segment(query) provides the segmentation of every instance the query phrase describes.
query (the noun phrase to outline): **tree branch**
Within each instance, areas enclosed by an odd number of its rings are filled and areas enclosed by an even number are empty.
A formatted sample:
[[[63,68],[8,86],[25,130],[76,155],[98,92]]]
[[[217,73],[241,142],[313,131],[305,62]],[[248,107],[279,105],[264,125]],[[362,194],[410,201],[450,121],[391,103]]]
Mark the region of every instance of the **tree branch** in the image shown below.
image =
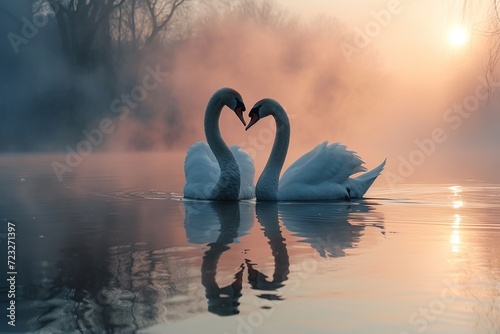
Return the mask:
[[[159,25],[159,29],[161,29],[167,25],[172,18],[177,8],[187,1],[188,0],[175,0],[172,5],[171,11],[163,23]]]
[[[153,31],[157,29],[157,19],[156,14],[154,10],[154,8],[150,1],[151,0],[146,0],[146,5],[150,14],[153,27],[152,29]]]

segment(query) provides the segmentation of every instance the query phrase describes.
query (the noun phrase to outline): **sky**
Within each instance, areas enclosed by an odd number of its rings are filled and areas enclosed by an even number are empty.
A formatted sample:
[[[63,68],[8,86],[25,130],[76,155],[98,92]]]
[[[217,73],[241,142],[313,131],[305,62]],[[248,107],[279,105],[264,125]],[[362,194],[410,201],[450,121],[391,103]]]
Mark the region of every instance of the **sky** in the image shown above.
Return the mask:
[[[383,93],[383,104],[374,106],[373,112],[379,114],[382,119],[373,119],[371,114],[363,120],[351,125],[353,132],[332,134],[327,139],[337,142],[338,136],[351,148],[358,151],[369,167],[375,167],[384,156],[384,150],[389,159],[386,171],[386,182],[393,183],[437,179],[470,179],[481,180],[498,179],[495,170],[500,162],[497,152],[500,148],[500,136],[496,136],[499,118],[495,105],[499,101],[493,84],[491,96],[484,98],[486,69],[488,39],[479,33],[487,17],[488,1],[445,0],[441,1],[396,1],[378,0],[338,1],[314,0],[306,2],[281,0],[282,6],[303,20],[317,20],[330,16],[338,18],[357,33],[364,33],[368,39],[367,48],[359,48],[362,52],[372,47],[376,49],[379,69],[385,76],[385,82],[380,82],[387,90]],[[362,132],[366,133],[371,144],[363,142]],[[372,136],[368,132],[379,132],[379,136]],[[350,56],[356,61],[356,50]],[[354,39],[350,45],[358,46]]]
[[[291,119],[291,141],[285,168],[303,154],[324,141],[341,142],[361,156],[370,170],[387,158],[388,162],[380,182],[391,187],[410,182],[500,181],[497,171],[499,164],[500,135],[497,129],[500,118],[495,106],[498,102],[496,80],[487,84],[485,67],[490,38],[478,33],[487,18],[488,1],[447,0],[437,1],[428,0],[286,1],[277,1],[278,10],[283,10],[296,20],[283,29],[271,27],[238,17],[230,17],[222,21],[215,20],[200,29],[200,38],[190,41],[177,50],[171,75],[170,93],[178,98],[183,135],[173,148],[184,152],[193,143],[204,139],[201,114],[210,95],[221,86],[235,87],[242,95],[248,109],[261,98],[272,97],[281,103]],[[260,175],[271,149],[275,127],[272,120],[266,119],[246,132],[240,130],[239,120],[223,112],[220,121],[222,135],[228,144],[237,144],[252,154],[256,167],[256,176]],[[115,137],[118,144],[131,133],[134,124],[122,128]]]
[[[169,68],[168,76],[129,114],[115,119],[116,128],[99,148],[112,152],[130,149],[130,142],[136,142],[135,148],[167,149],[185,152],[192,143],[205,139],[203,131],[203,113],[210,95],[220,87],[228,86],[240,91],[248,110],[257,101],[265,97],[275,98],[284,106],[291,120],[292,137],[285,168],[303,154],[324,141],[341,142],[359,154],[369,168],[375,167],[387,157],[388,161],[383,177],[384,182],[389,185],[408,182],[468,180],[499,181],[500,117],[496,107],[500,86],[494,78],[487,82],[485,66],[488,62],[489,43],[497,39],[479,33],[485,26],[490,0],[473,1],[465,0],[312,0],[308,1],[276,0],[276,9],[286,11],[294,21],[283,27],[265,23],[266,17],[249,18],[237,12],[224,16],[208,16],[196,26],[197,35],[176,45],[169,58],[152,54],[143,68]],[[25,59],[32,66],[25,66],[12,77],[20,83],[1,81],[9,98],[19,86],[30,93],[35,90],[28,85],[35,82],[42,96],[59,89],[57,78],[69,76],[54,53],[57,48],[45,43],[55,35],[48,24],[19,55],[12,52],[10,45],[4,39],[6,59]],[[222,135],[228,144],[237,144],[254,154],[257,176],[262,170],[271,149],[275,128],[272,120],[266,119],[246,132],[237,118],[224,111],[220,121]],[[102,97],[89,77],[73,77],[89,101],[99,101]],[[24,131],[30,124],[36,129],[37,120],[16,114]],[[110,103],[103,103],[103,110],[90,109],[88,114],[108,116]],[[56,117],[49,107],[41,107],[40,117]],[[60,148],[72,143],[70,139],[62,138]],[[93,129],[75,128],[77,135]],[[131,93],[129,87],[115,95]],[[5,21],[5,31],[13,30]],[[33,80],[32,67],[39,80]]]

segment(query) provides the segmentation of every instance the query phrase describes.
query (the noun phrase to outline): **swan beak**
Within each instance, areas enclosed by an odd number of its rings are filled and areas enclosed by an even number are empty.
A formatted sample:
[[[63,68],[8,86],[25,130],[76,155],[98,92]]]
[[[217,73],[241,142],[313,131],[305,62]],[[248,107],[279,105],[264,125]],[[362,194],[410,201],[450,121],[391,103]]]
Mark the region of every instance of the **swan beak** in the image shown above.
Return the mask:
[[[243,113],[244,109],[245,108],[237,107],[234,112],[235,112],[238,118],[240,119],[244,126],[246,126],[246,123],[243,117]]]
[[[254,113],[251,113],[251,119],[248,125],[246,126],[245,131],[247,130],[256,123],[259,119],[259,118],[258,114]]]

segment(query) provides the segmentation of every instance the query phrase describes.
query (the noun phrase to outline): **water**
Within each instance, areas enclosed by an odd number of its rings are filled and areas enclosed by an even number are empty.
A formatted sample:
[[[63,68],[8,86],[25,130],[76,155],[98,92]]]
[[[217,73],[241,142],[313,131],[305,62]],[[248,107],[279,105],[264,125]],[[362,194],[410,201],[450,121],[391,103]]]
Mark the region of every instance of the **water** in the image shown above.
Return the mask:
[[[51,166],[52,161],[64,162],[64,156],[34,155],[14,155],[0,157],[0,213],[2,254],[6,254],[7,223],[15,224],[16,233],[16,327],[8,326],[5,312],[9,287],[6,283],[5,255],[2,260],[0,332],[81,333],[406,333],[500,333],[500,185],[475,183],[402,185],[390,190],[382,179],[376,182],[365,199],[351,202],[259,203],[244,201],[237,203],[218,203],[182,200],[183,172],[183,153],[165,154],[104,155],[94,154],[86,158],[59,182]]]

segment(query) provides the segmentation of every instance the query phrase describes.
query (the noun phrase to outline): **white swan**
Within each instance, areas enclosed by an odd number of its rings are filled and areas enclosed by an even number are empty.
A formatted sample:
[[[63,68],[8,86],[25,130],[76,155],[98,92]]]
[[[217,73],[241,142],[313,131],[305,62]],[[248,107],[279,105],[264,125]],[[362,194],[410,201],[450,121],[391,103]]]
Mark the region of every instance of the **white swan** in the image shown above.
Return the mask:
[[[272,115],[276,122],[276,136],[270,157],[256,185],[255,190],[256,199],[266,201],[324,200],[345,199],[362,197],[385,166],[386,161],[382,162],[378,167],[355,178],[350,177],[356,173],[366,171],[363,162],[355,152],[347,150],[344,145],[337,143],[328,145],[328,141],[320,144],[293,163],[279,179],[288,149],[290,134],[290,125],[286,112],[278,102],[272,99],[264,99],[257,102],[249,113],[251,120],[245,129],[247,130],[262,118]]]
[[[223,107],[227,106],[233,110],[244,125],[246,125],[242,113],[245,109],[241,95],[232,88],[221,88],[213,94],[208,103],[205,114],[204,127],[207,142],[199,142],[189,147],[184,164],[184,169],[186,181],[184,188],[184,197],[193,199],[216,200],[233,200],[253,198],[254,194],[253,180],[254,176],[254,164],[252,158],[238,146],[234,145],[229,148],[222,139],[219,128],[219,118]]]

